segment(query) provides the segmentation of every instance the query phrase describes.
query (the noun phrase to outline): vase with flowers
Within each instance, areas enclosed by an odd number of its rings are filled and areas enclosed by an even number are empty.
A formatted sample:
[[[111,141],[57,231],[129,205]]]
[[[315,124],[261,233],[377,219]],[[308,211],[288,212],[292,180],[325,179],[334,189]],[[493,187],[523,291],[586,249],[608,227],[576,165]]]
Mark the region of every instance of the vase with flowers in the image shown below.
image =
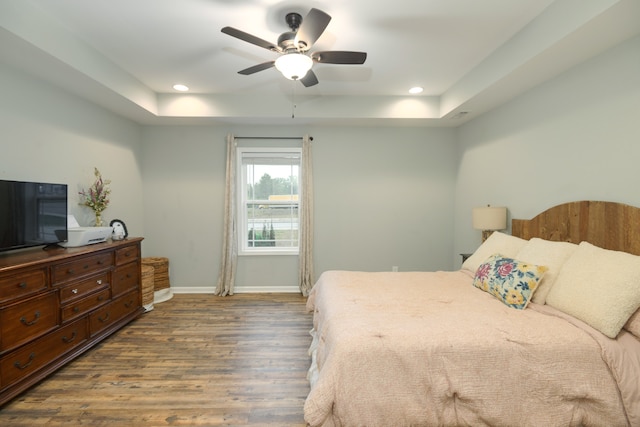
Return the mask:
[[[111,181],[102,178],[101,174],[97,168],[94,168],[95,182],[88,188],[90,189],[80,191],[79,193],[82,198],[80,204],[91,208],[95,214],[95,226],[99,227],[104,225],[101,214],[107,207],[110,201],[109,196],[111,192],[110,185]]]

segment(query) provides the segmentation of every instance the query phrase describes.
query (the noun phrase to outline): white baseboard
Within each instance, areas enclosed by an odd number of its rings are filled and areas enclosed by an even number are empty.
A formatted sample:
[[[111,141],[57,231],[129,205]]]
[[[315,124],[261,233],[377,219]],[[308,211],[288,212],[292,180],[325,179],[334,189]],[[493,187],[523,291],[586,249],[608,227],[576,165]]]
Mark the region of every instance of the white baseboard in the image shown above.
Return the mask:
[[[275,286],[271,287],[261,286],[236,286],[234,289],[234,293],[301,293],[300,289],[295,286]],[[175,294],[213,294],[215,291],[215,287],[171,287],[171,291]]]

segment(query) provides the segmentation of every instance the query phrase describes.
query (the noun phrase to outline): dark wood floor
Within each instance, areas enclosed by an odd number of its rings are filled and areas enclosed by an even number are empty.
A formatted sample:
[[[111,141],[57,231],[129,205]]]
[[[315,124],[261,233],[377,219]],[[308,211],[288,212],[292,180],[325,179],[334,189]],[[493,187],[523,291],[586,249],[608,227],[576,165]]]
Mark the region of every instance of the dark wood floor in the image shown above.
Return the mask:
[[[307,350],[310,343],[311,315],[305,312],[305,298],[296,294],[240,294],[223,298],[210,295],[192,295],[178,294],[172,299],[162,303],[90,351],[15,399],[0,409],[0,426],[160,426],[304,426],[302,410],[305,398],[309,391],[306,373],[310,362]]]

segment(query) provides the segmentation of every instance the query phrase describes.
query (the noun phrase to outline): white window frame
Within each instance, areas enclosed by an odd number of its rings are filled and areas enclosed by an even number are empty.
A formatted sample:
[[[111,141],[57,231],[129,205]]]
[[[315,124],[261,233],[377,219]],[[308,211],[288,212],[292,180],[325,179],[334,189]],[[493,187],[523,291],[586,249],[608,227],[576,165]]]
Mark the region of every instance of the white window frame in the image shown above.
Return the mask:
[[[256,157],[261,156],[280,158],[295,156],[299,158],[298,173],[298,194],[303,190],[300,187],[302,168],[302,149],[298,147],[237,147],[236,157],[237,165],[236,171],[237,171],[236,181],[237,185],[236,197],[237,201],[238,239],[238,255],[299,255],[299,234],[298,237],[298,246],[292,247],[252,247],[248,246],[249,219],[247,216],[246,204],[257,202],[247,200],[247,175],[243,163],[243,159],[245,155],[255,154]],[[300,196],[297,201],[293,202],[289,201],[280,203],[292,204],[297,204],[298,226],[299,228]],[[269,204],[280,204],[277,202],[266,202]]]

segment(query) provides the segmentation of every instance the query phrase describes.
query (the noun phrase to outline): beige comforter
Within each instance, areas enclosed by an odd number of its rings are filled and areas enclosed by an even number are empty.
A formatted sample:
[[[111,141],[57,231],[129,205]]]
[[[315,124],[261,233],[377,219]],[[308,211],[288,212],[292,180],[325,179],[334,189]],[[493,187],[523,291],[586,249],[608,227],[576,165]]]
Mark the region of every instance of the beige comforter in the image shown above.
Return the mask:
[[[473,287],[471,276],[465,272],[372,273],[331,271],[323,273],[310,294],[307,307],[314,312],[314,340],[311,348],[313,361],[310,371],[311,390],[304,407],[305,421],[312,426],[451,426],[455,425],[526,426],[563,426],[580,425],[609,426],[640,425],[640,342],[625,332],[615,341],[547,306],[532,305],[522,311],[509,308],[490,295]]]

